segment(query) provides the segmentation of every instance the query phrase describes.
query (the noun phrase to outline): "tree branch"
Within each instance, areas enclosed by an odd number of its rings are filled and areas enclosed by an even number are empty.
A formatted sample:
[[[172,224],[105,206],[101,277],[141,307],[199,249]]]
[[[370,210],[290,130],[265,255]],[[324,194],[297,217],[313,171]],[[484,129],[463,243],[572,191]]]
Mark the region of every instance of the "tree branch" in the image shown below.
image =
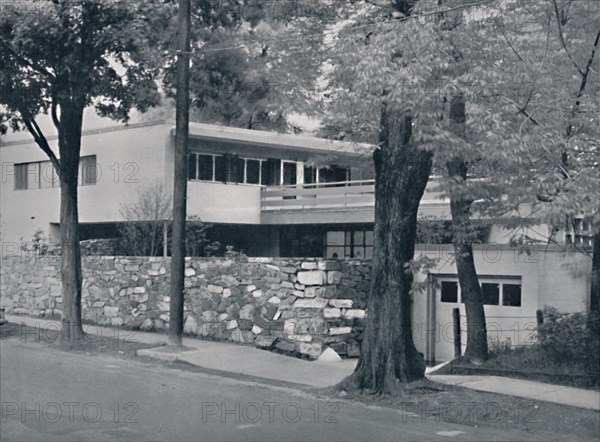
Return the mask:
[[[54,167],[59,178],[61,177],[61,172],[59,159],[57,158],[55,154],[50,147],[45,137],[33,117],[27,110],[19,109],[24,123],[28,130],[32,135],[35,141],[43,152],[47,155]]]
[[[15,51],[4,41],[0,39],[0,44],[14,57],[22,63],[30,67],[39,73],[48,77],[54,80],[55,76],[52,73],[42,66],[38,64],[23,57]]]
[[[559,38],[563,48],[578,72],[583,76],[584,74],[582,70],[579,67],[576,62],[573,58],[566,45],[563,34],[561,21],[560,14],[556,0],[553,0],[555,14],[557,22]]]
[[[502,25],[500,25],[499,28],[505,40],[513,52],[521,62],[524,62],[523,58],[520,55],[513,46],[511,42],[509,40],[507,35],[506,34]]]

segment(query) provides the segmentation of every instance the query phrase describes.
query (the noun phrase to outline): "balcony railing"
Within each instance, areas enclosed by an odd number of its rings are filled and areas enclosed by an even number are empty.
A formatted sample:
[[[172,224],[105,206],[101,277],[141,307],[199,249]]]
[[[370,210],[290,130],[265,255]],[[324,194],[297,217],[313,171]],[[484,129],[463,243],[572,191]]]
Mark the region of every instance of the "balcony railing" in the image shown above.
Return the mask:
[[[274,187],[266,187],[261,190],[261,210],[265,211],[281,210],[316,209],[363,208],[374,207],[375,197],[374,199],[375,187],[374,180],[364,180],[360,181],[348,181],[324,183],[302,184]]]

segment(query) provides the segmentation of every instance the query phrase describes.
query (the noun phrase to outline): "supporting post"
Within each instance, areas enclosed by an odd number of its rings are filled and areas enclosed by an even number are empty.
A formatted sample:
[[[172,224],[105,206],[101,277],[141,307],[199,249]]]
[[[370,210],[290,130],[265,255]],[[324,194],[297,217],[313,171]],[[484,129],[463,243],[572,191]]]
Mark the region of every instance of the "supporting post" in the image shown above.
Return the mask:
[[[462,354],[461,341],[460,314],[459,308],[453,308],[453,319],[454,341],[454,353],[455,359],[460,358]]]
[[[164,220],[163,225],[163,257],[167,257],[168,255],[168,222]]]
[[[173,219],[171,273],[171,287],[169,333],[168,338],[169,344],[181,346],[183,335],[184,285],[185,255],[185,239],[187,184],[187,165],[189,130],[189,85],[191,0],[179,0],[178,25],[177,81],[176,110],[176,122],[174,168]]]
[[[436,323],[436,298],[435,281],[432,274],[428,272],[427,281],[427,295],[426,300],[427,308],[426,335],[426,362],[431,365],[435,365]]]

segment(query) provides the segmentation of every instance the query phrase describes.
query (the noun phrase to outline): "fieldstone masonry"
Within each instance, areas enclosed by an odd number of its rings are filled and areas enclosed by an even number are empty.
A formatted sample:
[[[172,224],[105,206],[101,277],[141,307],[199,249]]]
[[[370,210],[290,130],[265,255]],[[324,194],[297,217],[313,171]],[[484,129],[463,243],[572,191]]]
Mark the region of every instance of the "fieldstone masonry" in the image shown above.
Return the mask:
[[[228,340],[317,358],[328,346],[342,356],[358,357],[360,349],[360,341],[364,326],[366,299],[370,284],[370,262],[314,259],[251,259],[247,262],[217,259],[187,258],[185,280],[184,332],[188,335],[218,340]],[[143,330],[166,330],[169,321],[170,259],[147,257],[91,257],[83,257],[83,315],[86,323]],[[0,305],[9,313],[42,317],[59,318],[62,313],[59,256],[11,257],[2,261]]]

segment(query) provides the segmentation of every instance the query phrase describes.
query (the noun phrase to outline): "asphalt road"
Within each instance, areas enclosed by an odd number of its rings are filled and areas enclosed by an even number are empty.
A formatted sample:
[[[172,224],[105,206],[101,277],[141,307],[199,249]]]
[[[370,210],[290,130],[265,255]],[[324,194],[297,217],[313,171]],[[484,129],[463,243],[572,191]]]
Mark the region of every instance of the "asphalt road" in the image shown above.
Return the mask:
[[[374,440],[380,441],[469,440],[543,440],[525,432],[515,430],[468,426],[423,419],[406,411],[383,408],[316,396],[306,391],[261,384],[172,368],[133,360],[120,359],[102,355],[89,356],[52,350],[40,345],[7,341],[0,343],[0,438],[1,442],[30,440],[59,441],[219,441],[271,440],[276,441],[325,440],[329,441]]]

